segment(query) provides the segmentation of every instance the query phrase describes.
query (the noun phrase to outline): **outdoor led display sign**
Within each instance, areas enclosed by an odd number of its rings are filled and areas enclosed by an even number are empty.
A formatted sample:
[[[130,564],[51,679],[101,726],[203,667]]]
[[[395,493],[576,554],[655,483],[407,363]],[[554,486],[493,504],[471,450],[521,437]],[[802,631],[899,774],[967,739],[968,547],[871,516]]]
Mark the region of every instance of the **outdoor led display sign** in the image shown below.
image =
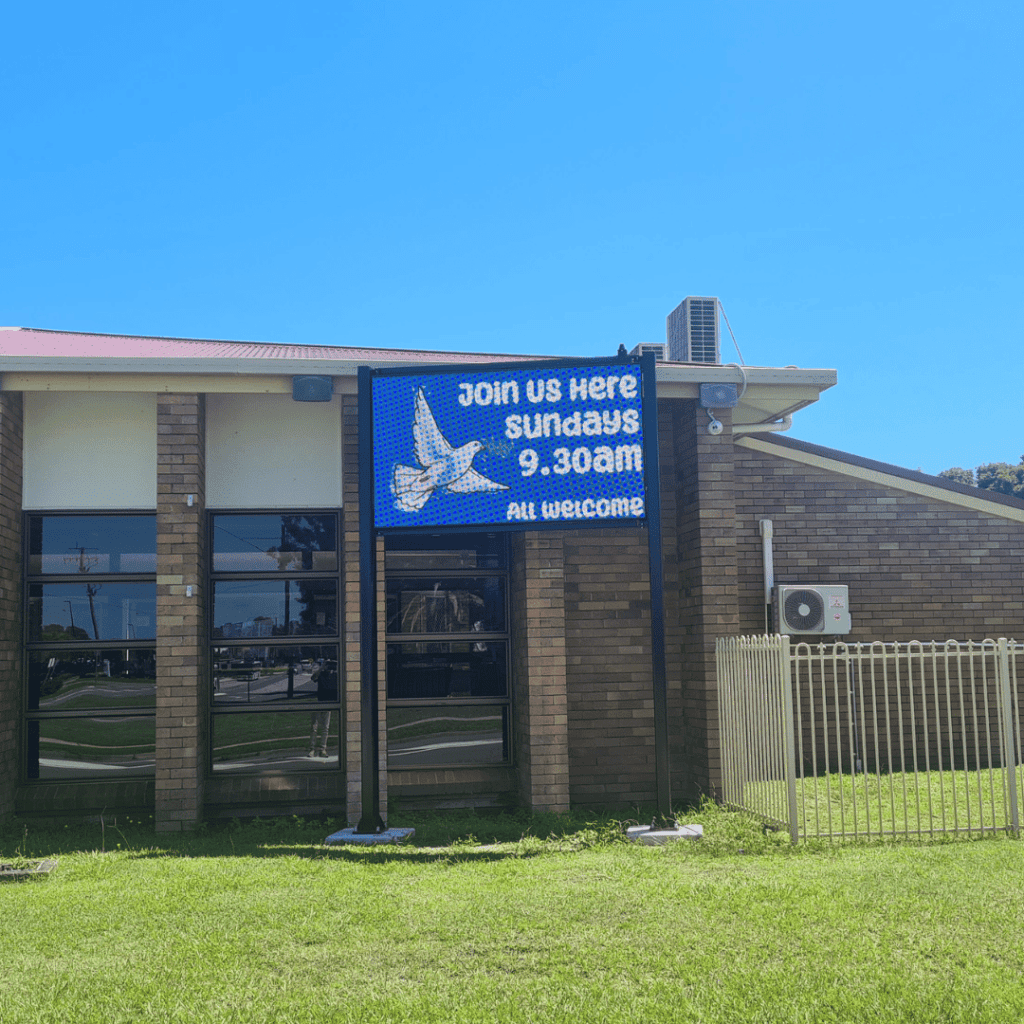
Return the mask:
[[[372,380],[375,527],[381,529],[485,526],[506,527],[571,526],[644,521],[645,517],[643,385],[639,362],[610,361],[599,363],[494,366],[446,372],[375,374]]]

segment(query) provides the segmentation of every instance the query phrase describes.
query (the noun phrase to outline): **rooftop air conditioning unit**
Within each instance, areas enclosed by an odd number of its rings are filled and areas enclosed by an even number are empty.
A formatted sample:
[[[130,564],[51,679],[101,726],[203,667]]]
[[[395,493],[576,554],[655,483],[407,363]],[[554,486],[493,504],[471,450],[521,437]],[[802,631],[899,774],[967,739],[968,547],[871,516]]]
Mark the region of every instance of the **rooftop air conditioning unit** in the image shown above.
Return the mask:
[[[844,585],[778,585],[775,590],[774,608],[777,632],[784,634],[846,635],[852,630],[848,598],[848,587]]]
[[[719,311],[719,300],[715,297],[701,297],[689,296],[667,317],[667,338],[670,360],[677,362],[720,364]]]
[[[668,346],[663,343],[654,343],[649,342],[637,344],[629,354],[636,356],[642,356],[650,351],[654,353],[656,362],[664,362],[668,360]]]

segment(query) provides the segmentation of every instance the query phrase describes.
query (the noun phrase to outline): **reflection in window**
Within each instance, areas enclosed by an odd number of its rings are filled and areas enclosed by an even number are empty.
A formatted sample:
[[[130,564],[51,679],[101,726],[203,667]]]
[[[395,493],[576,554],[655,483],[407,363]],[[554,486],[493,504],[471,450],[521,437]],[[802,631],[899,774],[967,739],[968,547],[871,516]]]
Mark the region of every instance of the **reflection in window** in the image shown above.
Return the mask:
[[[387,572],[402,571],[425,571],[473,569],[505,569],[507,561],[504,534],[474,534],[470,535],[443,535],[425,539],[421,536],[392,536],[388,538],[385,555],[385,568]]]
[[[155,708],[156,686],[155,653],[152,649],[121,649],[57,651],[32,651],[28,659],[28,705],[31,710],[76,710],[102,708]]]
[[[499,632],[505,629],[504,581],[501,577],[429,578],[399,578],[387,580],[387,630],[389,634],[404,633],[434,634],[445,633]]]
[[[212,718],[213,772],[281,771],[307,771],[322,768],[337,768],[339,763],[339,713],[331,709],[315,710],[305,712],[219,714]]]
[[[28,517],[28,556],[27,571],[29,575],[123,574],[132,573],[151,574],[156,572],[156,521],[153,515],[57,515]]]
[[[284,701],[335,702],[339,700],[338,647],[332,646],[275,647],[232,647],[213,648],[211,672],[213,688],[213,703],[217,706],[227,706]]]
[[[156,517],[151,514],[29,515],[24,518],[27,540],[25,617],[28,646],[25,663],[25,768],[28,779],[41,780],[153,776],[155,769],[156,651]]]
[[[128,583],[112,581],[83,583],[30,583],[28,608],[29,640],[35,642],[67,642],[97,640],[150,640],[155,638],[156,608],[155,583]]]
[[[213,516],[213,571],[218,572],[334,572],[338,567],[335,517],[331,515],[226,514]]]
[[[466,706],[418,707],[401,706],[388,708],[387,725],[389,765],[394,768],[472,764],[498,764],[508,761],[508,731],[507,706]]]
[[[298,636],[332,635],[338,632],[337,607],[337,583],[333,580],[220,580],[213,583],[213,639],[229,639]]]
[[[339,613],[338,515],[334,512],[306,513],[217,513],[210,517],[212,544],[210,655],[212,772],[243,773],[310,771],[340,768],[341,708],[341,671]]]
[[[390,535],[385,542],[386,650],[388,766],[397,769],[414,767],[506,764],[510,761],[509,718],[510,697],[507,551],[505,537],[500,534],[449,535],[433,537]]]
[[[28,778],[42,780],[55,779],[109,778],[128,775],[153,775],[155,768],[155,718],[151,716],[120,716],[104,717],[59,717],[28,721]]]
[[[507,670],[507,651],[505,642],[464,642],[391,643],[387,644],[387,682],[389,699],[437,699],[471,697],[508,697]]]

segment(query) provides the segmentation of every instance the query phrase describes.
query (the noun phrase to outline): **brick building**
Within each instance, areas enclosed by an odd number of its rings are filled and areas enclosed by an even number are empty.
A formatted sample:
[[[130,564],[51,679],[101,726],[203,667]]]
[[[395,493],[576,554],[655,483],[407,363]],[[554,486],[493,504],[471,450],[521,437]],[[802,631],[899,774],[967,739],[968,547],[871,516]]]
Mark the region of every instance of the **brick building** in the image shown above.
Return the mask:
[[[160,829],[188,828],[204,817],[325,810],[359,818],[362,771],[359,486],[358,366],[507,363],[507,356],[137,338],[7,328],[0,340],[0,815],[96,813],[106,807],[154,813]],[[716,791],[719,775],[714,643],[717,636],[765,629],[761,520],[772,521],[776,582],[849,585],[854,640],[1020,636],[1024,604],[1024,503],[781,436],[783,422],[835,383],[835,371],[664,361],[656,366],[669,730],[673,796],[677,802]],[[379,742],[382,807],[523,804],[538,809],[651,802],[655,791],[649,576],[646,533],[636,528],[566,529],[391,535],[376,540]],[[740,384],[736,406],[714,411],[722,431],[710,434],[700,386]],[[332,379],[329,401],[294,402],[293,378],[309,374]]]

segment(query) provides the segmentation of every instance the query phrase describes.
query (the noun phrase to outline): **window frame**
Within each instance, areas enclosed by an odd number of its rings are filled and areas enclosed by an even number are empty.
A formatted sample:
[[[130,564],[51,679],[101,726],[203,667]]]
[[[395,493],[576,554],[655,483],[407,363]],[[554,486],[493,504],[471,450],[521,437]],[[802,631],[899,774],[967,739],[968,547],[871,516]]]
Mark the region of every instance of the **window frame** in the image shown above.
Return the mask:
[[[286,508],[207,508],[207,602],[205,628],[207,667],[211,675],[207,704],[209,731],[206,758],[206,777],[212,779],[243,777],[278,776],[284,772],[280,767],[216,769],[214,759],[215,720],[219,717],[249,714],[284,714],[337,713],[337,764],[316,765],[287,770],[288,775],[318,775],[326,771],[345,771],[344,691],[344,650],[343,521],[341,508],[290,509]],[[273,701],[244,703],[234,706],[215,704],[212,680],[215,652],[248,647],[298,648],[303,647],[333,647],[337,654],[337,695],[333,701],[303,701],[290,708]],[[267,581],[333,581],[335,585],[335,628],[332,633],[214,638],[214,587],[217,582],[254,582]],[[336,559],[334,570],[290,569],[240,571],[236,569],[215,571],[215,521],[218,516],[255,517],[264,516],[279,517],[293,516],[330,517],[334,519]]]
[[[153,638],[140,640],[123,638],[57,641],[31,638],[30,592],[33,586],[52,584],[82,584],[84,573],[30,573],[31,560],[32,520],[49,518],[80,519],[148,518],[154,521],[154,567],[152,573],[88,572],[88,580],[100,583],[139,583],[153,585],[154,615],[157,607],[157,538],[155,510],[119,509],[32,509],[22,511],[22,612],[21,723],[22,753],[19,759],[19,777],[29,785],[93,783],[106,779],[117,782],[133,779],[153,779],[156,774],[156,677],[152,709],[141,710],[137,707],[116,705],[98,708],[44,709],[30,707],[30,675],[33,655],[51,652],[59,657],[77,652],[99,652],[105,650],[152,651],[155,665],[157,642],[155,620]],[[32,722],[65,721],[98,717],[125,720],[132,718],[150,719],[153,723],[153,768],[147,771],[131,772],[110,769],[74,777],[47,778],[31,774],[29,767],[29,754],[33,746],[30,736]]]
[[[446,539],[458,536],[470,538],[481,534],[497,538],[500,548],[500,567],[464,567],[436,566],[428,568],[388,568],[388,541],[399,539],[403,542],[422,541],[422,547],[397,548],[395,553],[405,550],[430,550],[434,535],[425,533],[410,533],[387,532],[383,534],[385,547],[383,582],[385,607],[383,637],[385,656],[385,700],[387,708],[450,707],[501,707],[505,709],[504,757],[501,761],[461,762],[440,762],[428,764],[392,764],[389,747],[387,767],[389,771],[407,771],[505,768],[514,766],[514,733],[512,657],[512,609],[510,589],[511,576],[509,535],[502,531],[444,531]],[[450,643],[483,642],[504,643],[506,694],[500,697],[391,698],[387,651],[392,644],[399,646],[432,642]],[[387,631],[388,619],[386,612],[390,579],[481,579],[487,577],[499,578],[504,594],[504,631],[424,633],[391,633]],[[439,552],[449,549],[439,546]]]

